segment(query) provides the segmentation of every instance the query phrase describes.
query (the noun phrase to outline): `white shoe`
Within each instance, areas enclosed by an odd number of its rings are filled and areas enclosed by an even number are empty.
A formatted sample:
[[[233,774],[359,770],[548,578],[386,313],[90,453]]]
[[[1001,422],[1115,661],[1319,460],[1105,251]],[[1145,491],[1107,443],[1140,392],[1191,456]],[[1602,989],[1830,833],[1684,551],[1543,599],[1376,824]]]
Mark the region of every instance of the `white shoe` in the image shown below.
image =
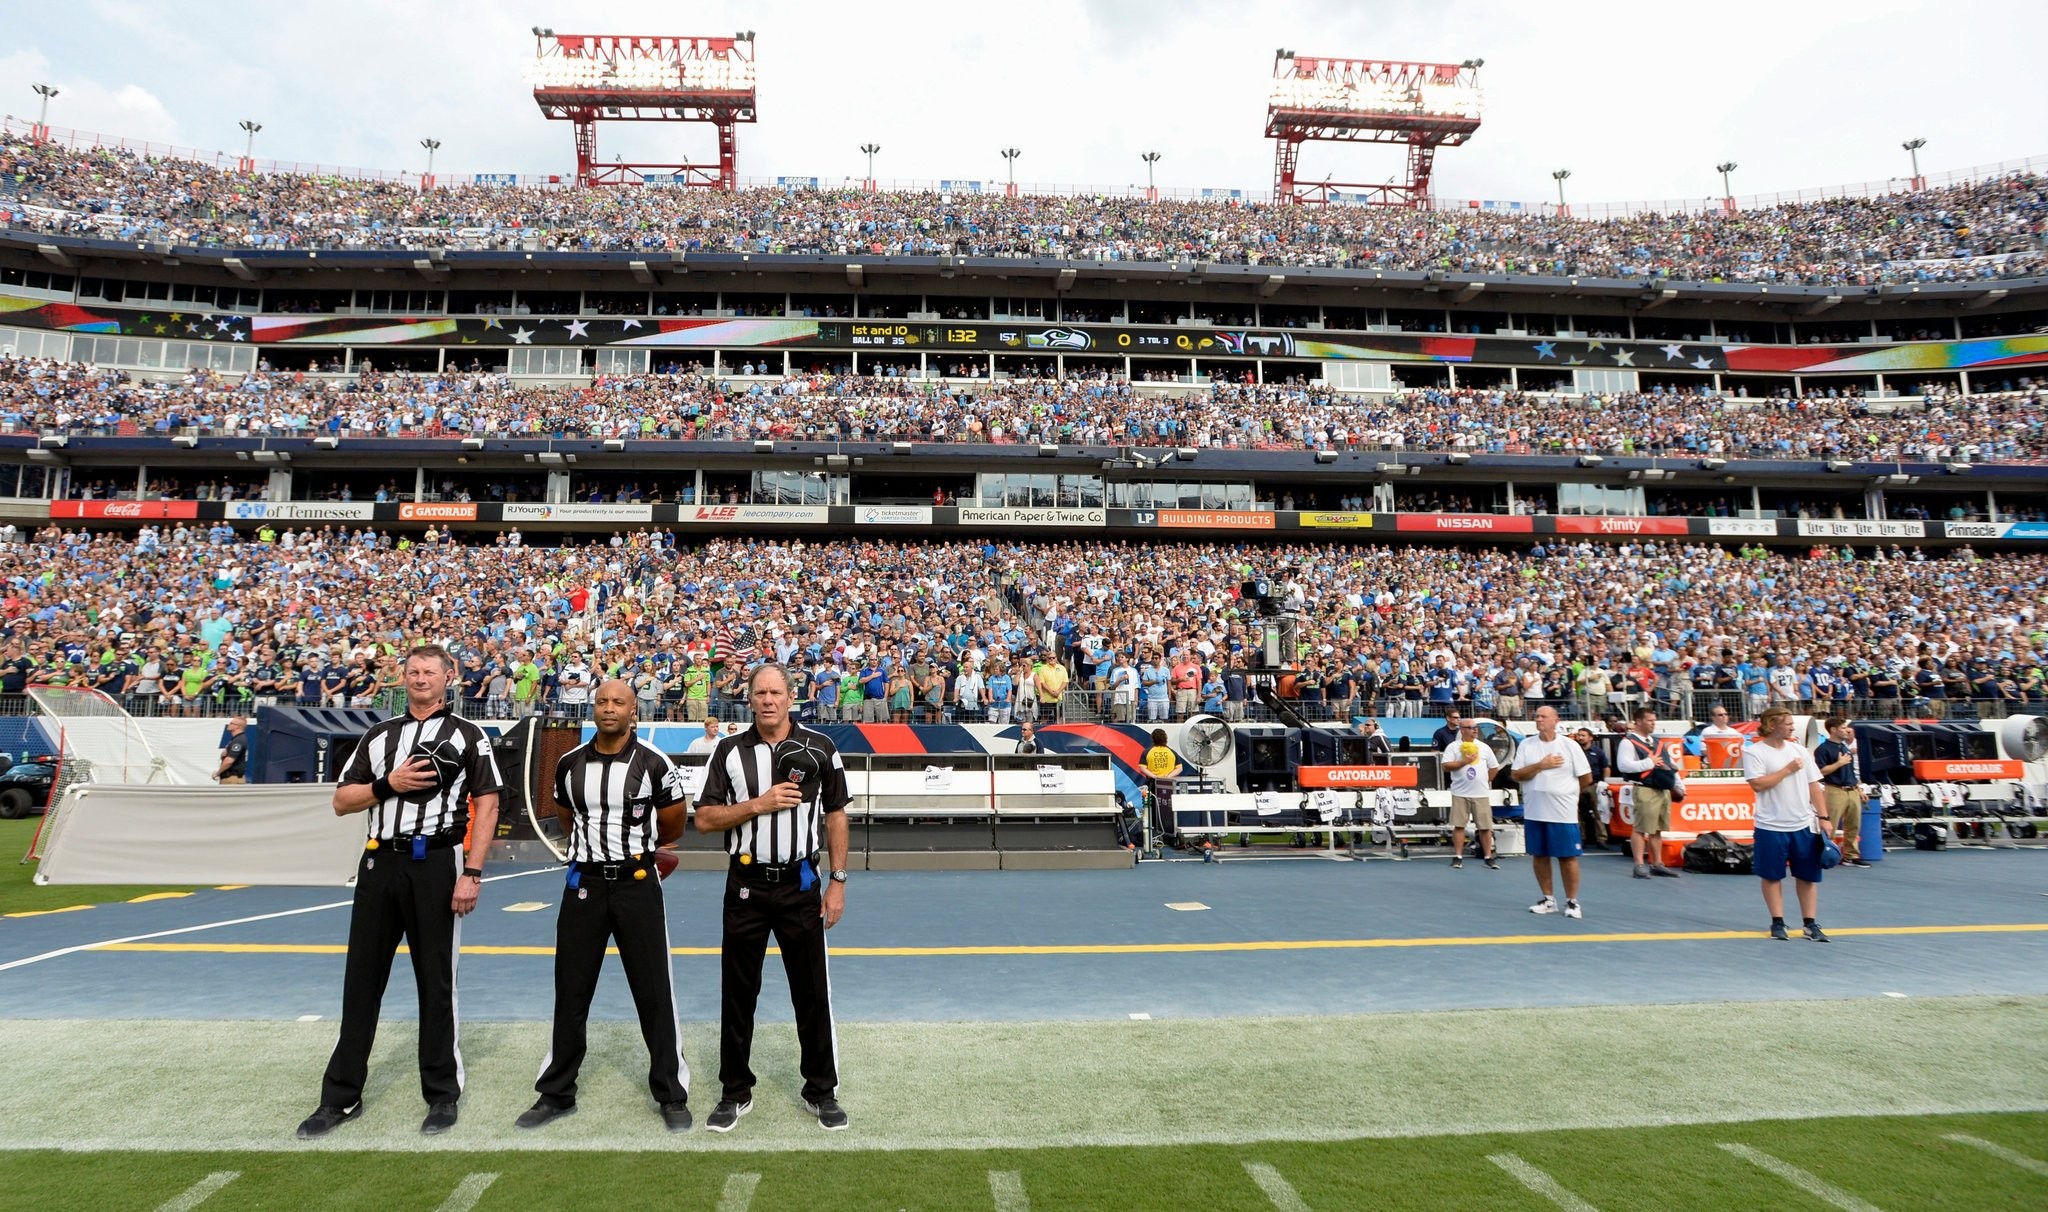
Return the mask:
[[[1564,908],[1564,916],[1573,919],[1579,919],[1583,917],[1582,909],[1576,900],[1566,900]]]
[[[1546,896],[1530,907],[1529,911],[1534,914],[1543,915],[1554,914],[1559,910],[1553,897]]]

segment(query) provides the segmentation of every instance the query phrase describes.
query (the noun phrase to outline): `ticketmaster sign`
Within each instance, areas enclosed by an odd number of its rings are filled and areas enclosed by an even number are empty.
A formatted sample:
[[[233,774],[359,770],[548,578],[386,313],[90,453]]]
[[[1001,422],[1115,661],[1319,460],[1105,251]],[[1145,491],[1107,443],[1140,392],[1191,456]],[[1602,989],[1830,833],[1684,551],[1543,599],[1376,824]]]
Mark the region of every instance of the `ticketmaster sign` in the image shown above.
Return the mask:
[[[1104,526],[1107,518],[1102,508],[995,508],[959,507],[958,522],[963,525],[972,524],[1010,526]]]

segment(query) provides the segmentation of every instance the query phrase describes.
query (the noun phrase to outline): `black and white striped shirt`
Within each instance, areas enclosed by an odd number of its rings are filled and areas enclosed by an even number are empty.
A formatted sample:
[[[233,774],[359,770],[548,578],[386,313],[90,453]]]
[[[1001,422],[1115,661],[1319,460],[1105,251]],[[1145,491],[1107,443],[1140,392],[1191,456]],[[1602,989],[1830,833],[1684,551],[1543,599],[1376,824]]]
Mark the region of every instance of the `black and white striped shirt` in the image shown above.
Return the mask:
[[[575,817],[568,836],[570,862],[623,862],[653,849],[657,842],[657,815],[660,810],[685,800],[681,775],[666,755],[636,738],[614,755],[598,751],[592,741],[570,751],[559,760],[555,781],[556,802],[570,806]]]
[[[820,731],[794,725],[789,736],[816,751],[821,776],[798,806],[754,817],[726,831],[724,841],[728,855],[748,854],[758,863],[787,864],[815,855],[823,844],[822,824],[825,814],[843,811],[851,798],[847,788],[844,763],[832,741]],[[764,795],[773,787],[772,746],[762,739],[756,726],[720,740],[707,761],[704,783],[697,799],[697,806],[734,804]]]
[[[381,799],[370,809],[369,836],[384,840],[464,831],[468,825],[468,803],[473,796],[500,793],[502,786],[489,738],[482,728],[443,709],[421,720],[408,713],[376,724],[364,734],[339,781],[344,784],[369,784],[389,775],[416,755],[432,759],[439,776],[436,784],[414,792],[397,792]]]

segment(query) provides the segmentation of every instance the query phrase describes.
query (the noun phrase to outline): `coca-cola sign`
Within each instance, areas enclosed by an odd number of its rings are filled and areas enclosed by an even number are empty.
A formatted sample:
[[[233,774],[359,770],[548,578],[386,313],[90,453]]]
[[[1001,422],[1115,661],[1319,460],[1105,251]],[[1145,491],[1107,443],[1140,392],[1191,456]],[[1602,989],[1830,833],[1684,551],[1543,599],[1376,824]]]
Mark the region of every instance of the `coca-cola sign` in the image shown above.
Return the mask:
[[[170,519],[192,519],[198,517],[198,503],[194,501],[74,500],[58,500],[50,503],[50,517],[56,519],[162,520]]]

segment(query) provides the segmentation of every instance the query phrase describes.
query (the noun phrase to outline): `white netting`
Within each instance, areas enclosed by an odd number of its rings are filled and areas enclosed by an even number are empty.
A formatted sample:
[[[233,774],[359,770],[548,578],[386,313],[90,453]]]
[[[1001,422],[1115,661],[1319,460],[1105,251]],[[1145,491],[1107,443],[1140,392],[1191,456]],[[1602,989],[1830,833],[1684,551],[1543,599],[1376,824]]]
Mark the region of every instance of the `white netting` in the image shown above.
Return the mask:
[[[109,696],[99,691],[79,688],[31,686],[27,695],[56,727],[60,759],[44,815],[23,861],[38,861],[52,849],[61,830],[65,795],[79,784],[165,784],[182,782],[150,745],[136,721]]]

